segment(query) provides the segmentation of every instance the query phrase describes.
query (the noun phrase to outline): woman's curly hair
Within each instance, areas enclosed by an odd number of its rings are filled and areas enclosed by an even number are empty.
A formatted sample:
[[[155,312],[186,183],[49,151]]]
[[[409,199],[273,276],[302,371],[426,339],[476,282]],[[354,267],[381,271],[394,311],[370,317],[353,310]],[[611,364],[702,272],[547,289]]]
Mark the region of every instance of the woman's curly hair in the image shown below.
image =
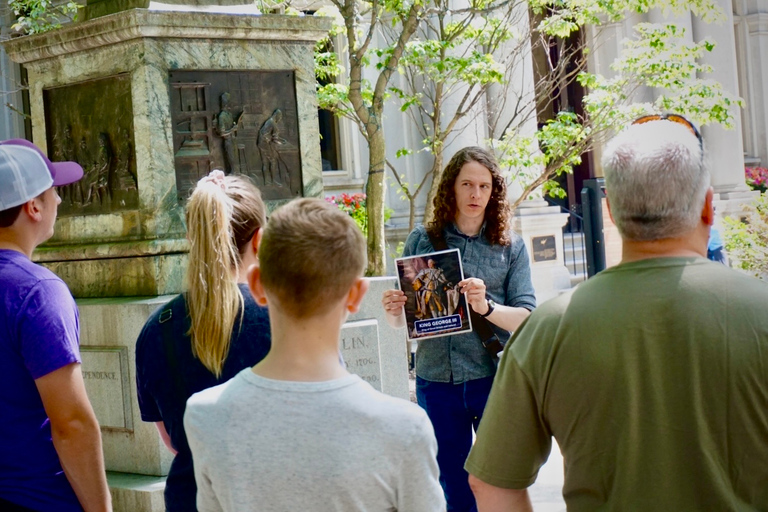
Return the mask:
[[[495,158],[489,151],[479,147],[466,147],[461,149],[453,156],[444,169],[437,193],[433,201],[434,209],[433,219],[428,224],[427,231],[433,237],[442,239],[444,227],[455,221],[458,211],[456,205],[454,186],[459,173],[464,164],[471,162],[476,162],[484,166],[492,173],[492,192],[485,211],[485,235],[490,244],[509,245],[511,241],[508,231],[511,214],[511,208],[507,200],[507,191],[506,184]]]

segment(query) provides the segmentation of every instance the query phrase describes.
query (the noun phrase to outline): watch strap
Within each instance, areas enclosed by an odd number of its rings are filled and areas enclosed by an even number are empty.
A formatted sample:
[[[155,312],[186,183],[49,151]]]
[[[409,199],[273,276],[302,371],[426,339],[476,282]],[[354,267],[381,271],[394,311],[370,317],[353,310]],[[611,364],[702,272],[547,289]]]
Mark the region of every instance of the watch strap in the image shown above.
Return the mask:
[[[486,318],[493,312],[495,308],[495,304],[492,300],[488,299],[487,300],[488,309],[486,313],[479,315],[483,318]]]

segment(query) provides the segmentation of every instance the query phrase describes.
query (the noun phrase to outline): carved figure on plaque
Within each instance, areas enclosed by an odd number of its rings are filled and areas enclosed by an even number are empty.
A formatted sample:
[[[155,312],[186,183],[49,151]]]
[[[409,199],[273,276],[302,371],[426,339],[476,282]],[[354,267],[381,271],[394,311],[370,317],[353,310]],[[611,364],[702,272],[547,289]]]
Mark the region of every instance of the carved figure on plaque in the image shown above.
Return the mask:
[[[131,190],[136,190],[138,186],[138,178],[135,174],[131,164],[133,156],[133,149],[131,141],[131,136],[130,132],[123,132],[123,139],[120,143],[120,147],[118,153],[115,174],[115,179],[118,190],[126,191]]]
[[[89,203],[97,199],[99,204],[103,206],[111,197],[111,191],[109,186],[109,182],[111,162],[111,150],[109,144],[109,136],[105,133],[100,133],[98,138],[99,142],[99,147],[97,157],[93,167],[94,180],[91,185],[88,195]]]
[[[133,145],[133,117],[130,74],[120,74],[106,78],[43,89],[43,96],[47,141],[52,156],[67,161],[76,161],[83,167],[85,175],[82,180],[59,190],[62,200],[58,212],[59,216],[84,215],[96,215],[130,209],[139,208],[138,186],[136,181],[137,167]]]
[[[195,182],[203,174],[217,168],[228,174],[249,176],[256,182],[267,200],[280,200],[301,196],[303,187],[299,127],[300,123],[296,101],[295,73],[289,70],[265,71],[239,70],[235,71],[213,70],[174,70],[169,72],[171,91],[169,99],[173,136],[174,160],[178,200],[183,201],[188,197]],[[108,130],[114,151],[119,152],[122,137],[113,130]],[[135,160],[132,164],[135,173]]]
[[[279,124],[282,119],[282,111],[276,108],[273,113],[262,126],[259,132],[258,145],[262,162],[262,174],[265,185],[272,185],[282,186],[280,179],[279,154],[277,147],[286,143],[286,140],[279,136]]]
[[[238,125],[243,115],[242,111],[235,120],[229,109],[230,94],[226,91],[220,95],[221,110],[214,120],[214,127],[217,133],[223,140],[225,161],[224,166],[227,174],[234,172],[240,173],[239,166],[237,162],[233,138],[236,134]]]
[[[109,180],[109,175],[111,160],[111,151],[109,145],[109,139],[107,133],[100,133],[98,137],[99,145],[96,159],[92,160],[84,165],[87,173],[84,179],[88,181],[82,189],[83,193],[83,206],[91,205],[96,200],[102,207],[105,203],[105,199],[110,199]],[[84,154],[88,155],[88,149],[86,140],[84,137],[81,142],[81,150]]]
[[[79,186],[78,194],[80,199],[79,206],[88,206],[91,202],[91,194],[92,186],[95,181],[95,175],[93,172],[94,165],[89,152],[86,136],[82,137],[78,147],[76,160],[84,169],[84,178],[74,184]]]

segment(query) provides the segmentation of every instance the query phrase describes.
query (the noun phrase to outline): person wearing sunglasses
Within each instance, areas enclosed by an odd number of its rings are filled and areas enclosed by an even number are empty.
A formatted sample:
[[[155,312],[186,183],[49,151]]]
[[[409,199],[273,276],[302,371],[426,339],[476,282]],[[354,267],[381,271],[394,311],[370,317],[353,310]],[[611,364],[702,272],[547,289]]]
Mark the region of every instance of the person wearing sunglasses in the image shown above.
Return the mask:
[[[532,510],[527,491],[550,452],[553,435],[562,451],[565,463],[563,494],[568,510],[696,511],[705,510],[768,510],[768,314],[768,284],[706,259],[708,238],[714,219],[713,192],[698,129],[681,115],[642,118],[608,143],[602,159],[609,210],[622,238],[622,263],[602,272],[571,291],[538,307],[506,346],[473,450],[466,464],[480,512]]]

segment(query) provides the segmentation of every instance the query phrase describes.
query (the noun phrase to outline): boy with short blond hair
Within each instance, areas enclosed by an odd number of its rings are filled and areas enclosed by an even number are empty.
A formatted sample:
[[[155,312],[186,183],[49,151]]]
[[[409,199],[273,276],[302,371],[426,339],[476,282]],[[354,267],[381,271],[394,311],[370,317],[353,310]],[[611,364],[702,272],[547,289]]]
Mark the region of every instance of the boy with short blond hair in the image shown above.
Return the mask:
[[[198,491],[197,505],[200,512],[254,510],[262,512],[294,510],[330,511],[445,511],[445,503],[438,479],[434,431],[425,413],[418,406],[376,391],[356,375],[349,374],[338,361],[339,332],[349,313],[357,312],[369,284],[362,277],[366,260],[364,236],[348,215],[320,199],[297,199],[274,212],[262,234],[258,263],[249,271],[249,285],[258,303],[269,306],[273,346],[266,358],[228,382],[195,395],[188,402],[184,425],[193,454]]]

